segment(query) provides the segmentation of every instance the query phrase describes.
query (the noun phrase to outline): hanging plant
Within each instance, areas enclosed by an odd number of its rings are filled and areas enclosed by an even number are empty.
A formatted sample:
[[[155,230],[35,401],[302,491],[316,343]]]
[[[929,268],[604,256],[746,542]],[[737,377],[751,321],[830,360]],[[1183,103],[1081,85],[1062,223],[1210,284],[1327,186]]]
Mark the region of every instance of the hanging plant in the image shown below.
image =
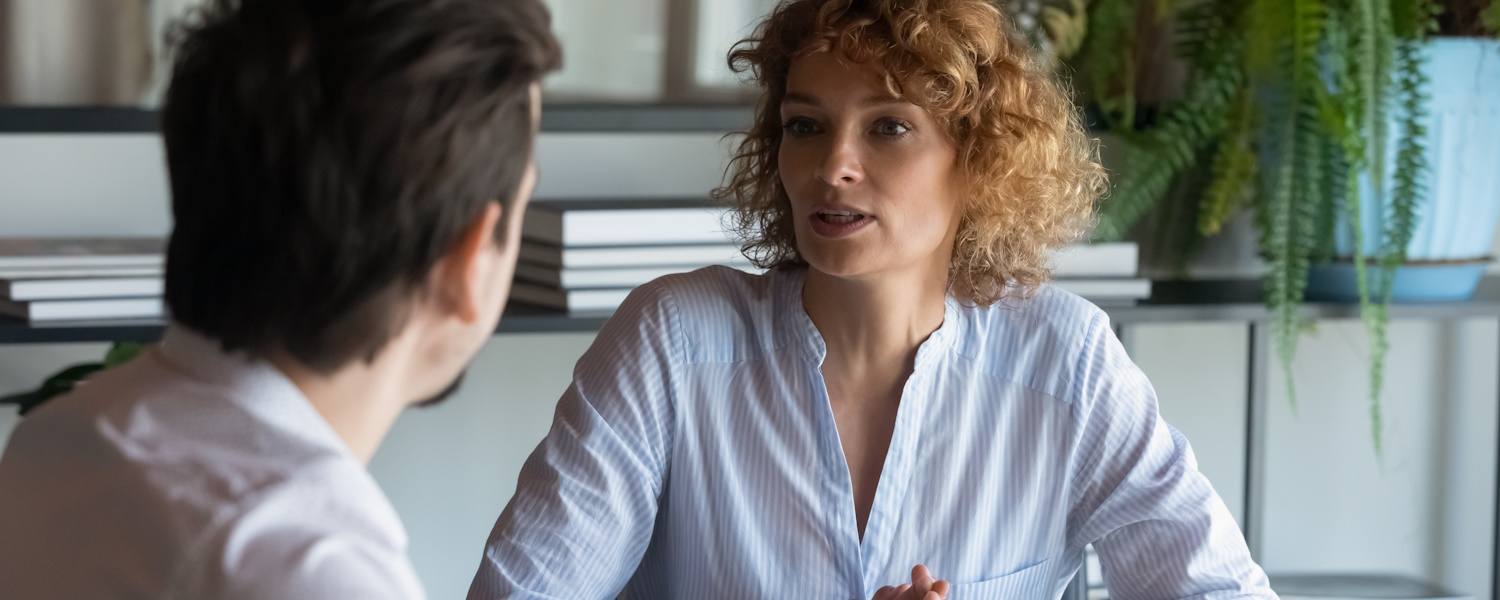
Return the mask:
[[[1426,81],[1419,54],[1427,37],[1436,30],[1441,7],[1432,0],[1219,0],[1198,2],[1098,0],[1090,7],[1090,29],[1079,69],[1083,85],[1124,148],[1123,166],[1115,175],[1113,192],[1103,206],[1095,236],[1098,241],[1121,240],[1176,187],[1191,186],[1193,239],[1213,235],[1242,210],[1252,210],[1260,248],[1269,266],[1264,286],[1278,358],[1286,369],[1288,397],[1297,404],[1290,368],[1301,328],[1300,313],[1311,264],[1333,259],[1335,231],[1341,221],[1351,227],[1361,315],[1371,340],[1370,411],[1372,438],[1378,454],[1381,448],[1381,393],[1389,306],[1396,267],[1403,264],[1416,224],[1416,208],[1423,200]],[[1174,20],[1177,53],[1189,69],[1182,96],[1145,120],[1136,112],[1132,53],[1140,50],[1134,34],[1143,9]],[[1361,219],[1361,181],[1367,181],[1386,213],[1381,231],[1365,231]],[[1469,0],[1467,23],[1500,21],[1500,3],[1484,7]],[[1378,253],[1366,257],[1363,238],[1378,235]],[[1394,144],[1394,162],[1387,165],[1386,150]],[[1367,260],[1380,270],[1379,277],[1367,272]],[[1395,130],[1387,123],[1394,108]]]
[[[1089,33],[1088,0],[1000,0],[997,4],[1005,14],[1009,16],[1016,28],[1031,44],[1044,64],[1055,67],[1077,54]]]

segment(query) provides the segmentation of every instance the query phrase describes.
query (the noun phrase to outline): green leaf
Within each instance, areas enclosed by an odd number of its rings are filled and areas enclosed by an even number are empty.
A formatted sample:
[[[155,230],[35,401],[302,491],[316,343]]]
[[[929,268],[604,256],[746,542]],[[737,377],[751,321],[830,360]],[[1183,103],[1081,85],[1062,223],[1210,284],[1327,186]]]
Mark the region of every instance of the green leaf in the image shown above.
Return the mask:
[[[1197,221],[1197,228],[1200,234],[1207,236],[1217,234],[1234,215],[1247,193],[1253,191],[1253,182],[1258,171],[1258,162],[1251,147],[1254,130],[1254,112],[1248,91],[1241,90],[1234,101],[1228,117],[1229,123],[1219,142],[1210,170],[1210,182],[1204,190]]]
[[[1086,17],[1090,30],[1083,47],[1085,56],[1083,76],[1089,90],[1101,110],[1102,116],[1111,130],[1128,131],[1134,129],[1135,115],[1135,61],[1137,0],[1095,0]]]
[[[1328,10],[1320,0],[1293,0],[1285,4],[1262,0],[1258,18],[1265,22],[1287,19],[1290,36],[1276,54],[1285,58],[1262,76],[1281,95],[1272,108],[1272,126],[1266,130],[1266,141],[1275,151],[1276,163],[1259,203],[1268,232],[1262,239],[1264,253],[1271,259],[1266,284],[1268,307],[1272,313],[1272,332],[1276,339],[1277,353],[1287,375],[1287,393],[1294,410],[1297,404],[1291,367],[1300,333],[1300,309],[1303,302],[1311,255],[1314,251],[1318,205],[1326,188],[1323,171],[1324,131],[1320,126],[1324,111],[1318,99],[1322,84],[1318,54]]]
[[[1496,2],[1492,0],[1491,4],[1480,13],[1480,20],[1484,27],[1492,34],[1500,34],[1500,2]]]
[[[48,377],[33,391],[7,396],[0,399],[0,404],[14,404],[19,406],[19,414],[24,415],[52,398],[70,392],[81,382],[101,371],[127,362],[139,354],[143,348],[141,344],[129,342],[116,342],[109,349],[103,362],[99,363],[87,363],[70,366]]]
[[[1397,154],[1387,229],[1383,232],[1380,256],[1381,277],[1378,288],[1373,293],[1377,301],[1363,305],[1364,319],[1371,339],[1370,412],[1373,439],[1378,454],[1382,445],[1382,418],[1381,399],[1385,358],[1389,349],[1386,328],[1396,269],[1406,262],[1406,251],[1417,225],[1416,209],[1426,194],[1422,179],[1427,167],[1423,145],[1427,133],[1422,122],[1426,115],[1426,99],[1423,93],[1428,84],[1427,77],[1421,67],[1419,39],[1407,38],[1398,41],[1395,62],[1398,78],[1397,95],[1402,108],[1398,125]]]
[[[1053,52],[1058,59],[1068,59],[1078,53],[1087,37],[1088,31],[1088,14],[1085,0],[1070,0],[1070,10],[1048,5],[1041,8],[1041,18],[1052,44]]]
[[[104,361],[105,368],[111,368],[125,363],[135,358],[143,350],[143,345],[138,343],[130,342],[115,342],[107,352]]]
[[[88,363],[72,366],[50,376],[35,390],[31,392],[7,397],[1,402],[18,404],[20,408],[20,414],[25,415],[41,404],[54,397],[70,392],[80,382],[104,368],[102,363]]]
[[[1202,56],[1196,56],[1188,87],[1182,100],[1166,110],[1156,126],[1133,140],[1128,140],[1123,168],[1116,179],[1112,192],[1102,205],[1095,231],[1097,241],[1116,241],[1122,239],[1140,218],[1159,203],[1179,174],[1197,162],[1201,153],[1215,142],[1224,131],[1232,99],[1239,95],[1245,83],[1241,75],[1239,60],[1244,36],[1225,15],[1203,9],[1192,14],[1190,29],[1202,38],[1187,45],[1202,50]]]

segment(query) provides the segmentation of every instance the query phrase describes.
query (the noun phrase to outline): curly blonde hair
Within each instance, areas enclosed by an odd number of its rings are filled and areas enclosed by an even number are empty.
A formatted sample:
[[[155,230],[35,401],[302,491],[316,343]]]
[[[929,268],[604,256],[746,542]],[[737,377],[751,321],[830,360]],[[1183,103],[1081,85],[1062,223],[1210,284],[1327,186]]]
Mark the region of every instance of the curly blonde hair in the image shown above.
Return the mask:
[[[1028,45],[1011,32],[1009,22],[990,0],[793,0],[783,3],[728,55],[731,68],[763,88],[754,124],[744,137],[726,173],[727,184],[712,191],[715,198],[731,205],[731,227],[745,239],[742,252],[761,268],[805,263],[796,246],[790,201],[779,177],[778,154],[783,133],[780,115],[790,65],[796,58],[817,52],[837,52],[853,62],[879,65],[888,91],[925,109],[943,125],[957,149],[966,190],[949,273],[950,294],[983,307],[1011,296],[1028,297],[1049,278],[1048,260],[1055,250],[1077,240],[1090,224],[1095,204],[1106,188],[1106,178],[1098,159],[1097,144],[1089,138],[1067,89],[1032,59]]]

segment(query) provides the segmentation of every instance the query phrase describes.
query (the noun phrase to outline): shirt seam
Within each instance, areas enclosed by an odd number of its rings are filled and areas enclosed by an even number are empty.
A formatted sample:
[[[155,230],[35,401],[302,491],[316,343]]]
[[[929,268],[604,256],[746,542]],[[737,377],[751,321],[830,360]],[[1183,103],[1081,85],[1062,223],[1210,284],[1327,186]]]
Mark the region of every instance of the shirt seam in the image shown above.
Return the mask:
[[[1078,458],[1078,450],[1083,423],[1081,397],[1078,402],[1068,403],[1073,416],[1073,428],[1069,442],[1070,446],[1066,470],[1068,480],[1065,485],[1064,512],[1066,544],[1067,548],[1075,545],[1074,532],[1067,531],[1067,523],[1071,521],[1076,494],[1075,483]],[[1094,315],[1089,324],[1086,337],[1074,368],[1073,381],[1069,382],[1069,397],[1081,395],[1079,387],[1083,371],[1098,342],[1098,326],[1102,313]]]
[[[678,355],[678,359],[668,358],[668,381],[666,387],[669,406],[672,412],[671,427],[667,433],[668,437],[661,457],[662,469],[658,483],[658,495],[665,491],[671,463],[670,459],[681,424],[677,386],[681,379],[677,369],[688,365],[688,345],[674,291],[664,284],[658,284],[669,323],[668,338],[675,338],[675,351]]]
[[[645,285],[653,286],[661,292],[669,311],[669,317],[677,331],[675,336],[678,351],[681,355],[680,366],[687,367],[702,365],[733,365],[746,362],[761,360],[781,352],[793,345],[791,340],[783,339],[776,327],[776,312],[779,296],[768,300],[772,314],[772,332],[770,343],[757,343],[754,347],[760,351],[763,356],[746,356],[730,360],[696,358],[696,354],[689,350],[694,346],[689,343],[685,332],[675,291],[670,283],[673,279],[684,278],[694,280],[693,276],[700,272],[693,272],[654,280]],[[752,275],[741,271],[730,269],[730,276],[761,277],[770,277],[776,275],[770,272],[760,275]],[[753,324],[754,310],[734,310],[735,316],[743,318],[750,316]],[[705,269],[713,269],[721,265],[711,265]],[[778,285],[780,281],[773,281],[770,285]]]
[[[996,373],[990,370],[981,368],[979,373],[992,380],[1017,386],[1026,391],[1043,396],[1053,401],[1065,404],[1071,404],[1065,397],[1046,391],[1026,382],[1010,377]],[[979,359],[954,350],[953,354],[971,363],[982,363]]]

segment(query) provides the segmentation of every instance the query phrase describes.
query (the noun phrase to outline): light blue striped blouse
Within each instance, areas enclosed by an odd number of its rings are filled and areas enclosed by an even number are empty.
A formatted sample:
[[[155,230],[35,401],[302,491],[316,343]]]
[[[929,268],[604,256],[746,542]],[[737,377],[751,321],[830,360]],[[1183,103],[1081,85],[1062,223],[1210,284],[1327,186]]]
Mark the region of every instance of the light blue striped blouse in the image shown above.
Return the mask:
[[[633,292],[576,366],[573,383],[560,400],[551,430],[523,467],[515,494],[492,532],[468,598],[612,598],[677,599],[786,598],[868,599],[882,586],[904,583],[918,562],[952,584],[949,600],[1056,598],[1080,565],[1085,544],[1095,543],[1113,598],[1275,598],[1261,569],[1251,559],[1236,523],[1197,467],[1186,439],[1160,419],[1153,389],[1114,337],[1102,310],[1075,296],[1047,286],[1027,303],[977,308],[948,300],[943,325],[920,347],[902,401],[863,540],[858,537],[850,479],[819,367],[827,349],[800,302],[805,269],[784,269],[757,276],[724,267],[659,279]]]

